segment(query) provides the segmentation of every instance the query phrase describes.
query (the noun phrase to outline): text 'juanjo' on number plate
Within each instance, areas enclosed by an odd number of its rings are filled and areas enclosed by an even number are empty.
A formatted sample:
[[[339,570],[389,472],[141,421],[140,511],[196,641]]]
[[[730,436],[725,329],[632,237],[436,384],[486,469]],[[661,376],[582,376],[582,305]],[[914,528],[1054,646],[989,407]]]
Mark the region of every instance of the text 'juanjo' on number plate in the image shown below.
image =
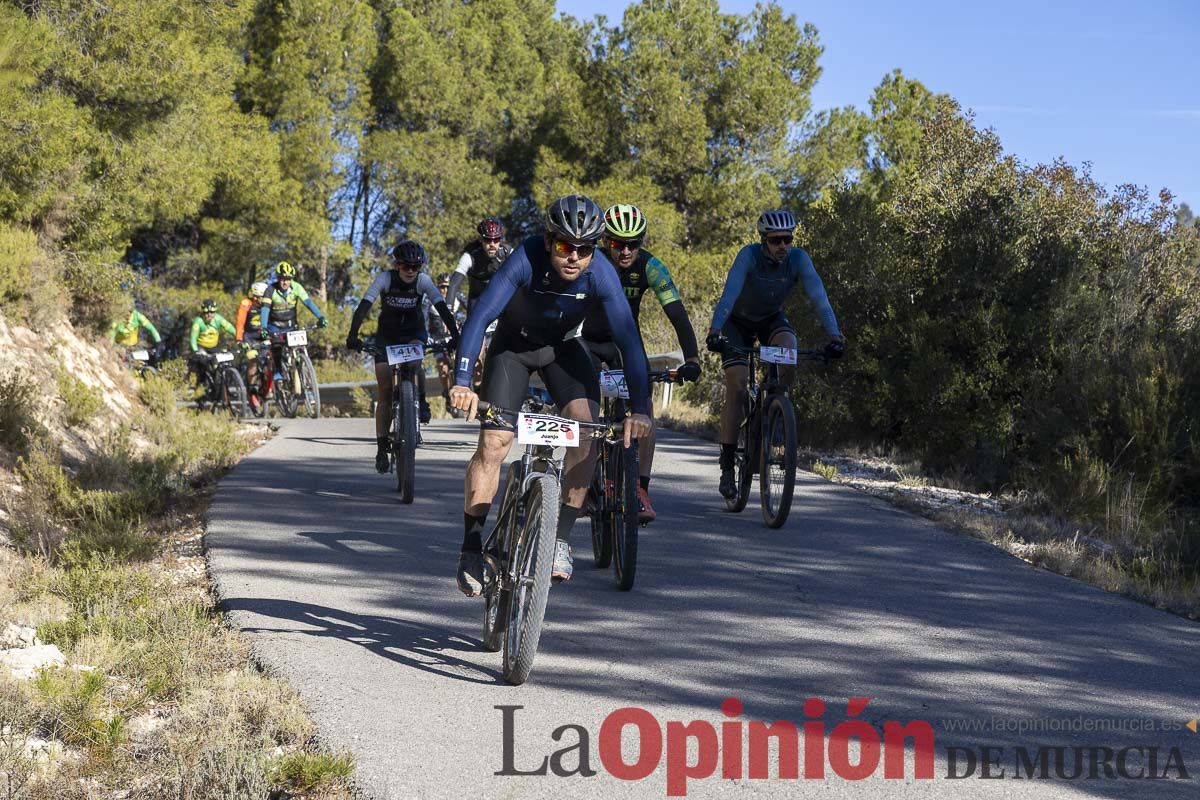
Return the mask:
[[[424,356],[424,345],[417,343],[413,344],[393,345],[386,348],[389,366],[408,362],[421,360]]]
[[[580,422],[548,415],[540,415],[522,413],[518,414],[517,434],[518,444],[548,445],[554,447],[577,447],[579,443]]]
[[[603,396],[616,397],[624,399],[629,399],[628,387],[622,370],[617,370],[613,371],[600,371],[600,383]]]
[[[307,346],[307,331],[302,330],[287,331],[287,343],[289,347]]]
[[[760,357],[764,362],[780,364],[786,364],[793,365],[797,363],[797,350],[792,348],[769,346],[762,346],[760,349]]]

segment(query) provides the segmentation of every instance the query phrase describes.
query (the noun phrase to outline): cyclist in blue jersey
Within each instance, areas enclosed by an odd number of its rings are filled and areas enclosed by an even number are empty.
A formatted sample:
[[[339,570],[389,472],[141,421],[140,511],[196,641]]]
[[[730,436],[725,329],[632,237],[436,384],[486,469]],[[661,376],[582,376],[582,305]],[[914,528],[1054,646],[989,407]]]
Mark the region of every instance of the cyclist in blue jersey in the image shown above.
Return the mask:
[[[386,354],[386,346],[428,342],[424,302],[436,309],[451,341],[457,341],[458,329],[444,298],[429,275],[421,271],[428,259],[425,249],[417,241],[405,239],[392,248],[393,269],[380,273],[364,295],[354,313],[346,341],[347,349],[358,350],[364,345],[359,338],[359,331],[376,299],[382,298],[374,357],[377,381],[376,426],[377,443],[376,468],[379,473],[387,472],[389,464],[391,414],[392,370]],[[423,368],[418,368],[419,421],[424,424],[431,420],[431,412],[425,394],[425,376]]]
[[[648,366],[637,329],[614,266],[595,248],[605,229],[601,209],[588,197],[572,195],[556,199],[548,208],[546,234],[527,238],[499,269],[469,315],[462,334],[451,395],[452,404],[473,419],[480,398],[506,409],[520,409],[533,371],[538,372],[563,417],[593,422],[599,413],[599,379],[577,331],[591,306],[602,305],[626,368],[632,413],[625,421],[624,433],[626,444],[651,432]],[[470,597],[482,591],[482,530],[498,485],[500,469],[514,441],[512,430],[485,422],[465,476],[464,537],[458,568],[458,587]],[[552,576],[558,581],[570,579],[572,566],[568,537],[583,505],[594,467],[594,449],[588,439],[567,450]],[[479,396],[471,388],[471,377],[487,326],[499,317],[499,323],[487,352]]]
[[[737,434],[746,400],[747,362],[744,356],[732,350],[726,352],[727,345],[745,348],[753,347],[756,341],[774,346],[797,348],[796,336],[783,306],[797,283],[802,283],[830,340],[825,350],[830,357],[839,359],[844,351],[845,343],[822,282],[807,252],[792,245],[796,219],[789,211],[765,211],[756,222],[761,242],[743,247],[735,258],[720,298],[715,308],[706,343],[707,349],[722,355],[725,372],[725,402],[722,414],[720,436],[720,493],[728,499],[737,493],[733,472]],[[785,385],[790,383],[795,370],[783,368],[781,375]]]
[[[666,265],[642,246],[647,230],[647,219],[638,207],[627,204],[617,204],[605,211],[606,243],[607,255],[616,268],[636,324],[640,324],[640,308],[643,295],[651,289],[674,329],[684,358],[684,364],[677,369],[678,378],[685,381],[698,381],[701,372],[699,352],[695,335],[681,296]],[[621,364],[607,320],[601,308],[594,308],[585,319],[581,334],[597,365],[606,364],[613,369],[620,368]],[[644,523],[652,522],[657,516],[648,494],[655,442],[652,432],[639,440],[639,520]]]

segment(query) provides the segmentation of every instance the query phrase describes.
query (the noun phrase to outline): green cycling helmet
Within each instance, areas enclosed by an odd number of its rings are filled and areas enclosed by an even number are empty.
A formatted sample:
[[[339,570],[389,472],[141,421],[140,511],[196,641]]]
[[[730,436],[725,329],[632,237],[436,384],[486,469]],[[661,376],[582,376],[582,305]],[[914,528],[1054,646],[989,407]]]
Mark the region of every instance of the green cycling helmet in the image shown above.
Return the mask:
[[[277,264],[275,271],[276,277],[278,279],[294,279],[296,275],[296,268],[287,261],[282,261]]]
[[[217,304],[213,299],[205,299],[201,305],[201,314],[216,313],[218,309]]]
[[[611,236],[622,239],[636,239],[644,236],[647,228],[646,218],[636,206],[628,204],[617,204],[609,208],[605,213],[604,220],[606,230]]]

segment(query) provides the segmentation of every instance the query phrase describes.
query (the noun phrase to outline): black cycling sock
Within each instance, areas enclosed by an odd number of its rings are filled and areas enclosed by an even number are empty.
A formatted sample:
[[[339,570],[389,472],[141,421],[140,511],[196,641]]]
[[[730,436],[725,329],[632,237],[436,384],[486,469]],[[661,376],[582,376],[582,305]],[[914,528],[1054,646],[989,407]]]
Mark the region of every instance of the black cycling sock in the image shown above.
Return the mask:
[[[481,534],[484,527],[487,515],[477,516],[464,512],[464,537],[461,551],[478,553],[482,552],[482,543]]]
[[[571,530],[581,513],[581,509],[575,508],[564,504],[560,506],[556,538],[560,541],[568,541]]]
[[[736,449],[736,444],[729,444],[721,443],[721,450],[719,462],[722,470],[732,469],[734,464]]]
[[[390,446],[390,440],[388,436],[381,436],[377,438],[377,444],[378,448],[385,450]]]
[[[639,482],[641,487],[643,491],[647,491],[650,483],[650,476],[639,476]]]

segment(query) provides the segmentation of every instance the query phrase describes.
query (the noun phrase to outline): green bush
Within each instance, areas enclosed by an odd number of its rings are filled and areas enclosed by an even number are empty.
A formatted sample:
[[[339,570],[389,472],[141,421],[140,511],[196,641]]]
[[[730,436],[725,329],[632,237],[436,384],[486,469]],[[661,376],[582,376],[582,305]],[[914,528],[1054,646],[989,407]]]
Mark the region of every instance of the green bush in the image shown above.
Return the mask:
[[[12,309],[24,301],[32,280],[34,263],[43,256],[37,245],[36,235],[32,231],[0,222],[0,307]]]
[[[38,398],[37,386],[20,370],[0,373],[0,446],[17,454],[27,453],[32,441],[43,428],[35,415],[35,409]]]
[[[308,794],[316,792],[329,785],[346,779],[354,772],[354,762],[350,756],[299,751],[282,756],[273,766],[271,772],[272,782],[277,785],[281,785],[290,793]]]
[[[65,405],[65,421],[72,427],[82,426],[89,422],[104,406],[103,393],[97,388],[86,384],[59,365],[56,374],[56,381],[59,395]]]

